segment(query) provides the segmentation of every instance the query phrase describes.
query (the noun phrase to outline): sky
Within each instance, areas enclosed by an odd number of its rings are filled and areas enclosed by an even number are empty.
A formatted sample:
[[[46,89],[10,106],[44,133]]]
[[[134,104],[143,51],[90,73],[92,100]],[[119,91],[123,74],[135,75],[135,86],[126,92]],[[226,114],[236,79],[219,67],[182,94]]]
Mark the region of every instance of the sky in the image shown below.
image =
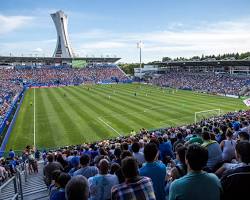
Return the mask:
[[[70,41],[74,51],[77,56],[93,56],[97,57],[101,56],[120,57],[122,62],[139,62],[139,51],[137,48],[137,42],[142,41],[142,62],[158,61],[167,56],[172,58],[179,57],[188,57],[206,55],[250,51],[250,0],[40,0],[0,0],[0,55],[29,56],[52,56],[56,45],[56,30],[52,20],[50,14],[59,10],[63,10],[68,16],[68,29]]]

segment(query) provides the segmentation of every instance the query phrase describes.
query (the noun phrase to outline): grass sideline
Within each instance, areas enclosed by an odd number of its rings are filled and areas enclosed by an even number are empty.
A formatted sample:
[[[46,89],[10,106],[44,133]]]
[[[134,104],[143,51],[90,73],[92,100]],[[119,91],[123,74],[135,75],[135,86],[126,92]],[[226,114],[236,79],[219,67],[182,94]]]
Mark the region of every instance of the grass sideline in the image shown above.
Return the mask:
[[[78,144],[86,142],[91,142],[121,135],[127,135],[133,130],[138,130],[143,127],[148,129],[172,126],[182,125],[194,122],[194,112],[219,108],[224,112],[233,111],[247,108],[240,99],[204,94],[188,91],[168,89],[150,85],[128,84],[118,84],[116,85],[96,85],[74,86],[55,88],[43,88],[35,89],[30,89],[26,92],[25,97],[15,124],[8,142],[6,150],[11,148],[15,150],[21,150],[27,145],[33,145],[34,141],[34,130],[36,145],[39,148],[50,148],[67,145]]]

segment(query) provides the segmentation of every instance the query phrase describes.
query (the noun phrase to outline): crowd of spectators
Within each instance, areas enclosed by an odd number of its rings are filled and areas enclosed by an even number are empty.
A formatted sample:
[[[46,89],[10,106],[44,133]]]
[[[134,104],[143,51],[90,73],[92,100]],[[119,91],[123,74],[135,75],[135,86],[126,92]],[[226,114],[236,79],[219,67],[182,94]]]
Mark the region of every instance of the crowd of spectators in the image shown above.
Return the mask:
[[[239,76],[226,74],[204,73],[196,73],[184,72],[178,71],[180,72],[170,72],[166,74],[156,78],[151,81],[154,84],[170,87],[184,89],[188,89],[205,92],[214,93],[227,94],[234,95],[238,95],[242,88],[245,86],[249,84],[249,78],[245,76]]]
[[[250,111],[245,111],[233,112],[211,119],[205,119],[198,123],[180,127],[174,127],[149,133],[146,129],[141,129],[138,134],[110,139],[89,144],[84,144],[64,147],[53,151],[43,152],[43,157],[45,164],[44,169],[44,180],[50,191],[50,199],[56,200],[73,199],[156,199],[158,200],[165,199],[175,200],[180,199],[202,199],[206,200],[227,199],[248,199],[249,194],[247,188],[250,183],[250,145],[249,141],[250,127]]]

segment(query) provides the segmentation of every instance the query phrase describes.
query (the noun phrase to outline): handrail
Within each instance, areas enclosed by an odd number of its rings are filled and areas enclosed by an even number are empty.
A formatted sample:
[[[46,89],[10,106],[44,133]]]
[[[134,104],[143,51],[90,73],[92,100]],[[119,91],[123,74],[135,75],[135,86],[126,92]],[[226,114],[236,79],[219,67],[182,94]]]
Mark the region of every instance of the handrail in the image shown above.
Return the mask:
[[[12,177],[4,183],[2,183],[4,184],[0,186],[0,193],[1,191],[4,187],[5,187],[12,181],[13,181],[14,178],[15,180],[15,176]]]
[[[10,184],[11,184],[12,180],[13,182],[14,188],[14,192],[15,192],[13,197],[12,198],[13,200],[18,199],[18,196],[19,192],[18,194],[17,180],[17,176],[16,175],[14,176],[7,181],[1,186],[0,187],[0,194],[1,194],[3,189]]]
[[[27,182],[27,170],[26,166],[27,160],[23,162],[16,168],[16,174],[8,180],[2,185],[0,187],[0,195],[2,191],[6,186],[7,186],[13,182],[14,190],[14,195],[11,199],[13,200],[18,199],[19,194],[20,195],[20,199],[23,200],[23,196],[22,179],[22,175],[24,175],[25,182]]]

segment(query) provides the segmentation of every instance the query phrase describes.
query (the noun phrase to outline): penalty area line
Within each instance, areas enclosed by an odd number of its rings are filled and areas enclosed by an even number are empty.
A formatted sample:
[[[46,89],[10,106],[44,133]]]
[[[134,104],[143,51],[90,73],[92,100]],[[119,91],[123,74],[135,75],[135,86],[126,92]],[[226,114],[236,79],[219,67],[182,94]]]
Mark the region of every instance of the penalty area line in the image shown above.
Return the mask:
[[[106,122],[100,117],[97,118],[108,127],[118,134],[120,136],[122,136],[119,132]]]

